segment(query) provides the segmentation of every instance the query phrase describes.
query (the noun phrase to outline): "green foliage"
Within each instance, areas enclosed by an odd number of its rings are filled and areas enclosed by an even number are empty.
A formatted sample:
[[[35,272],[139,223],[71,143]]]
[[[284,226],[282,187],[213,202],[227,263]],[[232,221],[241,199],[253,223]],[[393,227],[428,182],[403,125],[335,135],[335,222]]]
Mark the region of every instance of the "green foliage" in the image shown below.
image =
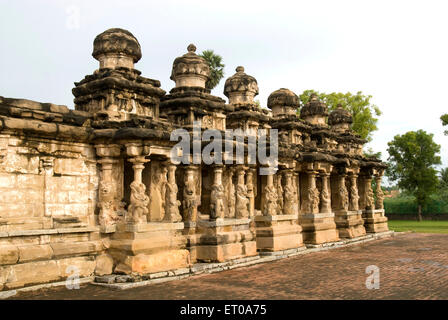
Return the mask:
[[[206,50],[202,52],[200,56],[201,56],[208,62],[210,69],[210,77],[209,79],[206,83],[206,88],[211,90],[212,89],[216,87],[224,76],[224,69],[225,65],[222,62],[222,57],[219,55],[215,54],[213,50]]]
[[[364,157],[368,158],[372,158],[373,157],[379,159],[381,159],[382,153],[380,152],[374,152],[372,148],[369,147],[368,149],[364,151]]]
[[[423,221],[421,222],[405,220],[389,220],[388,225],[389,225],[389,229],[397,232],[410,231],[424,233],[448,233],[448,221]]]
[[[439,183],[439,187],[437,193],[440,198],[445,201],[448,202],[448,168],[442,168],[440,172]]]
[[[448,114],[443,114],[440,118],[442,122],[443,127],[444,126],[448,125]],[[448,130],[445,130],[444,133],[446,135],[448,135]]]
[[[384,206],[386,214],[418,214],[418,207],[415,197],[411,196],[400,196],[402,197],[390,198],[384,198]],[[448,214],[448,202],[442,199],[437,195],[432,195],[424,207],[422,207],[422,212],[423,216],[426,214]]]
[[[396,135],[393,140],[388,143],[389,166],[385,173],[391,181],[397,181],[400,188],[406,190],[415,197],[416,204],[423,207],[428,203],[431,194],[436,193],[438,182],[437,172],[434,166],[442,163],[439,154],[440,150],[440,146],[433,141],[433,134],[428,134],[422,130],[408,132],[403,135]]]
[[[440,172],[440,181],[439,179],[440,184],[440,188],[447,189],[448,189],[448,168],[442,168]]]
[[[319,99],[327,104],[330,112],[337,108],[338,103],[352,114],[353,120],[352,129],[364,139],[371,141],[372,139],[372,132],[378,129],[377,126],[378,119],[377,117],[381,115],[380,109],[375,105],[370,102],[372,96],[368,95],[365,95],[360,91],[355,94],[349,92],[345,93],[338,93],[334,92],[329,94],[325,93],[320,93],[313,90],[305,90],[299,97],[301,101],[302,105],[306,104],[310,98],[311,94],[314,93],[318,95]]]

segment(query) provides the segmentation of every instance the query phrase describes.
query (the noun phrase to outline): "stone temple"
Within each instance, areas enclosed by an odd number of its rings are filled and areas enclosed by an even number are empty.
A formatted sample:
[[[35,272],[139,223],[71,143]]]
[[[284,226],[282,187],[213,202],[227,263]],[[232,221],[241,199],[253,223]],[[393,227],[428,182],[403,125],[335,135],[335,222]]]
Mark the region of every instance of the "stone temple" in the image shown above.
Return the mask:
[[[115,27],[100,34],[94,39],[92,56],[99,61],[99,68],[76,83],[73,91],[75,108],[71,110],[65,106],[0,96],[0,290],[10,290],[37,284],[62,281],[69,277],[74,266],[81,278],[107,274],[145,275],[188,268],[200,262],[221,262],[361,237],[369,233],[381,233],[388,230],[383,204],[383,194],[380,187],[385,164],[375,158],[364,158],[362,149],[365,142],[351,130],[352,115],[341,107],[329,114],[327,106],[314,95],[306,105],[300,106],[298,96],[284,87],[275,91],[268,98],[269,110],[260,108],[253,100],[258,93],[257,80],[239,66],[234,74],[225,81],[224,93],[229,102],[212,95],[205,85],[210,75],[209,66],[191,43],[187,52],[174,60],[171,77],[176,86],[168,93],[161,89],[159,81],[144,77],[134,66],[142,57],[140,44],[130,32]],[[182,128],[191,133],[194,121],[201,121],[203,129],[240,129],[247,134],[242,146],[247,149],[247,136],[258,138],[258,129],[278,129],[278,170],[266,175],[259,175],[261,164],[238,164],[231,154],[227,164],[177,164],[172,162],[170,152],[177,141],[170,141],[172,131]]]

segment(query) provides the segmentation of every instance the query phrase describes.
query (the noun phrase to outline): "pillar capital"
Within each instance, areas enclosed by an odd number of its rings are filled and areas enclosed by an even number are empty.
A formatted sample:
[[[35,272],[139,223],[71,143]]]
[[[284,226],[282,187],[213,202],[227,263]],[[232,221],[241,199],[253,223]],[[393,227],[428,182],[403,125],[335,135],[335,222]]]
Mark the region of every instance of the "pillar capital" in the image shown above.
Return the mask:
[[[121,149],[120,145],[110,144],[97,144],[95,145],[96,153],[97,155],[102,158],[110,158],[119,157],[121,153]]]

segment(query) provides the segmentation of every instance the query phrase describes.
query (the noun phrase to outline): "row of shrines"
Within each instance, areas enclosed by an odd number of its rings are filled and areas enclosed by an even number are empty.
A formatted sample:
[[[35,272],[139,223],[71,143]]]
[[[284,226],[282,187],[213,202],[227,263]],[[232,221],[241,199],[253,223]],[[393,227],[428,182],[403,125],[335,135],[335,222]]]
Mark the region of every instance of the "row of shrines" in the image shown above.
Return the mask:
[[[196,262],[223,261],[265,253],[315,245],[387,231],[387,219],[384,214],[381,181],[385,166],[380,160],[363,157],[362,148],[365,142],[350,129],[353,117],[341,106],[329,114],[326,105],[313,95],[307,104],[300,106],[297,95],[282,87],[267,98],[269,110],[260,108],[253,100],[258,93],[257,81],[240,67],[226,80],[224,91],[230,103],[210,94],[205,85],[210,75],[209,66],[192,45],[187,46],[188,52],[174,60],[171,77],[176,86],[168,94],[160,88],[160,81],[143,77],[133,66],[141,57],[140,44],[130,32],[122,29],[110,29],[95,37],[93,57],[99,61],[99,69],[74,85],[75,111],[61,105],[0,97],[0,261],[0,288],[11,289],[32,284],[64,279],[68,275],[64,267],[76,264],[82,276],[113,273],[144,274],[186,267]],[[278,149],[278,170],[260,176],[261,164],[187,164],[171,162],[170,153],[177,141],[169,140],[173,130],[183,128],[192,133],[194,121],[200,121],[203,129],[241,129],[245,134],[257,137],[257,129],[278,129]]]

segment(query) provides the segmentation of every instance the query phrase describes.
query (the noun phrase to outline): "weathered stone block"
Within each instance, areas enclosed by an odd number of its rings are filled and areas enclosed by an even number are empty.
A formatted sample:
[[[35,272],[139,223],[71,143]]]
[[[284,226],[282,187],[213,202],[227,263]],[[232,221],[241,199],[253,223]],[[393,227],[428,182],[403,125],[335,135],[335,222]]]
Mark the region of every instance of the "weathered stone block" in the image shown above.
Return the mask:
[[[15,188],[16,186],[16,179],[17,175],[15,174],[7,173],[3,173],[1,174],[0,175],[0,188]]]
[[[59,269],[60,277],[65,278],[72,275],[77,274],[81,277],[85,277],[93,275],[95,268],[96,263],[94,257],[77,257],[73,258],[69,258],[58,260],[57,262]]]
[[[257,250],[256,241],[248,241],[246,242],[230,243],[226,244],[214,245],[201,245],[196,248],[197,261],[212,262],[222,262],[243,257],[252,256],[257,255]]]
[[[125,260],[118,264],[115,269],[115,273],[122,273],[129,274],[133,272],[141,274],[158,272],[188,267],[189,265],[189,250],[181,249],[179,250],[173,250],[165,251],[148,255],[146,254],[141,254],[134,256],[128,256]]]
[[[68,243],[54,243],[50,244],[51,248],[53,249],[53,253],[55,257],[71,256],[85,254],[94,253],[99,251],[102,249],[100,241],[92,241],[88,242]]]
[[[106,275],[111,274],[113,270],[114,264],[113,258],[110,255],[106,254],[102,254],[97,257],[96,260],[95,274],[100,275]]]
[[[18,174],[17,177],[17,184],[21,189],[25,188],[42,189],[44,185],[44,177],[41,175],[22,174]]]
[[[22,246],[18,248],[19,250],[19,261],[20,263],[33,261],[38,260],[46,260],[51,259],[51,258],[53,254],[52,248],[48,245],[31,245],[27,246]]]
[[[11,273],[8,280],[5,284],[5,289],[12,289],[28,285],[46,283],[59,280],[61,278],[59,268],[56,261],[40,261],[38,262],[33,262],[15,265],[11,266]]]
[[[83,159],[73,159],[67,158],[69,159],[55,159],[54,166],[54,171],[56,174],[67,175],[81,175],[86,174],[88,173],[88,169]]]
[[[19,252],[17,246],[9,245],[5,245],[7,246],[0,246],[0,265],[4,265],[13,264],[17,263],[17,262],[19,258]]]

